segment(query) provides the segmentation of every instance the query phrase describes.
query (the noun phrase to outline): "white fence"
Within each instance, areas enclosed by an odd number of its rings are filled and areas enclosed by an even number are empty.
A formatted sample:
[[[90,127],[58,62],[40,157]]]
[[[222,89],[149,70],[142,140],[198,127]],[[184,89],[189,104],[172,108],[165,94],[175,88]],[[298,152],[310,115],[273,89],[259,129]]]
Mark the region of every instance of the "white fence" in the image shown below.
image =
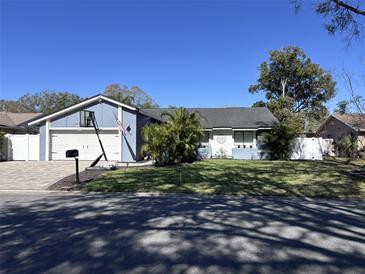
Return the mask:
[[[336,151],[334,143],[334,139],[330,138],[331,139],[322,139],[322,145],[323,155],[332,156],[336,156]]]
[[[35,135],[25,134],[5,134],[5,141],[3,147],[2,156],[3,160],[26,160],[24,161],[33,160],[39,160],[39,134]]]
[[[291,160],[322,160],[323,158],[323,139],[321,138],[307,138],[301,137],[303,138],[295,138],[292,144],[292,149],[290,157]]]

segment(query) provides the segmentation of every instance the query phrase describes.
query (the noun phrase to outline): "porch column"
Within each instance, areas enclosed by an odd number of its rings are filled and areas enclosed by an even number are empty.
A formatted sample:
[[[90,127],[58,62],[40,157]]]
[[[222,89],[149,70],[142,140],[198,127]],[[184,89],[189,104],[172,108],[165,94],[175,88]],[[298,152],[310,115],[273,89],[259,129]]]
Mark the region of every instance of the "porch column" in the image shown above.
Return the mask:
[[[119,145],[118,150],[120,155],[119,156],[119,161],[122,162],[123,160],[122,146],[123,138],[122,133],[119,129],[118,127],[119,144],[118,142]],[[118,119],[121,123],[122,121],[122,107],[120,106],[118,106]]]
[[[26,145],[25,150],[25,156],[26,154],[25,160],[28,161],[29,161],[29,133],[26,133],[25,140]]]
[[[45,144],[46,145],[45,150],[45,161],[49,161],[50,157],[50,122],[51,121],[47,120],[45,125],[46,129]]]
[[[256,131],[253,131],[253,148],[256,148]]]

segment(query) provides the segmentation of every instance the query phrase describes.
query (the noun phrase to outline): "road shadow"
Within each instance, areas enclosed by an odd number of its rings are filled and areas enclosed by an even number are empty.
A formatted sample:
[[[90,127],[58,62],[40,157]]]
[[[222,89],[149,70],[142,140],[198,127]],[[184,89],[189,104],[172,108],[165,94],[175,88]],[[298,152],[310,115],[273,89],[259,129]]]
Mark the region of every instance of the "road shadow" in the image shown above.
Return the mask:
[[[246,198],[223,196],[208,197],[188,195],[168,195],[143,197],[131,194],[79,195],[51,196],[22,202],[6,201],[1,210],[1,273],[186,273],[365,273],[365,206],[363,201],[345,201],[273,198]]]

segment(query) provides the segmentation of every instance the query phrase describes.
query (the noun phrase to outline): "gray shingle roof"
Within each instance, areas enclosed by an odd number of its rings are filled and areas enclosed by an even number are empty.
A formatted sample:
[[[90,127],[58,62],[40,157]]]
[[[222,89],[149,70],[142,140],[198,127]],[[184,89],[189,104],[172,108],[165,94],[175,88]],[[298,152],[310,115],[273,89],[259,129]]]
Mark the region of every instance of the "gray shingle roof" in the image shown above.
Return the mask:
[[[278,121],[270,111],[265,107],[253,107],[249,108],[239,107],[234,107],[232,108],[228,107],[226,108],[186,108],[192,112],[198,112],[202,116],[201,123],[203,128],[232,128],[255,129],[260,128],[273,127]],[[176,109],[166,108],[160,108],[156,109],[142,109],[141,112],[154,118],[162,121],[167,118],[160,115],[164,112],[172,112]]]

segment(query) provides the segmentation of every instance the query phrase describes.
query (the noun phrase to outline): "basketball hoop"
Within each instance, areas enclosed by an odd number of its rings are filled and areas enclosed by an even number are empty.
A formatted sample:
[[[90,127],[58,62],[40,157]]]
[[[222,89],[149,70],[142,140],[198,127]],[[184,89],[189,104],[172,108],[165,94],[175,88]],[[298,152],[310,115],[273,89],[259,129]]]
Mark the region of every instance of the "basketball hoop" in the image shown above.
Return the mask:
[[[94,114],[94,112],[92,111],[85,110],[81,110],[80,113],[80,127],[93,127],[92,120],[92,118],[91,118]]]

